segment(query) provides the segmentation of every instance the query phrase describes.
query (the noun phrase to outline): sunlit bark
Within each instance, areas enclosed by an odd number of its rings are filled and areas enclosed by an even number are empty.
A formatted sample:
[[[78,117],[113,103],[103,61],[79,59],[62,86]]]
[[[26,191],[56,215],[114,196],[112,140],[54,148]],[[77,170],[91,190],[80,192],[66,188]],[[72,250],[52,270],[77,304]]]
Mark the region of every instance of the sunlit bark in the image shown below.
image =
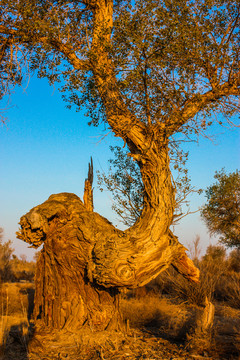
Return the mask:
[[[89,326],[95,330],[102,330],[111,326],[118,327],[121,323],[118,311],[118,289],[124,287],[133,288],[144,285],[154,278],[162,271],[172,264],[179,272],[192,281],[198,281],[198,271],[187,256],[183,247],[169,229],[172,220],[174,204],[174,193],[171,181],[167,145],[155,156],[152,150],[150,159],[145,155],[141,169],[146,192],[144,209],[142,215],[135,225],[126,231],[120,231],[111,224],[106,219],[86,208],[76,195],[65,193],[51,196],[45,203],[34,208],[27,214],[21,218],[20,224],[22,229],[18,237],[34,246],[38,246],[44,241],[44,246],[37,266],[35,308],[34,312],[36,321],[45,326],[61,329],[76,330],[84,326]]]
[[[107,122],[116,136],[121,137],[128,146],[130,154],[140,167],[144,188],[144,206],[141,216],[133,226],[125,231],[118,230],[104,218],[93,212],[92,187],[92,179],[88,178],[85,183],[84,204],[76,195],[65,193],[51,196],[45,203],[36,207],[21,218],[19,238],[37,247],[43,242],[44,246],[38,262],[38,268],[36,276],[35,318],[42,326],[60,329],[76,330],[86,326],[94,330],[102,330],[112,326],[116,328],[120,322],[120,316],[118,312],[118,290],[123,287],[133,288],[144,285],[154,278],[171,264],[184,276],[193,281],[198,281],[198,271],[186,254],[184,248],[170,230],[175,206],[175,197],[169,165],[169,138],[206,106],[224,97],[239,94],[239,73],[233,71],[225,82],[218,82],[211,73],[212,88],[199,95],[195,90],[180,106],[175,106],[168,117],[168,110],[164,119],[153,122],[151,118],[146,83],[145,84],[145,106],[147,113],[147,122],[141,121],[130,111],[119,89],[113,62],[109,54],[113,21],[113,0],[85,0],[81,2],[91,10],[93,18],[91,38],[88,50],[84,56],[78,56],[78,52],[66,38],[65,30],[53,33],[45,31],[34,34],[21,24],[16,22],[13,27],[0,24],[0,33],[12,44],[20,44],[24,46],[42,46],[64,57],[75,70],[92,73],[94,81],[94,85],[104,108]],[[196,59],[201,63],[203,59]]]
[[[175,196],[169,167],[168,140],[165,127],[145,125],[130,113],[122,99],[118,89],[113,66],[108,54],[107,49],[111,36],[113,1],[99,0],[88,4],[93,7],[94,29],[91,52],[89,60],[98,92],[105,107],[107,120],[114,133],[122,138],[128,145],[132,156],[140,167],[145,191],[143,212],[136,224],[125,231],[118,230],[104,218],[93,212],[91,181],[87,178],[85,186],[84,205],[76,195],[65,193],[51,196],[45,203],[36,207],[20,219],[21,230],[18,235],[19,238],[37,247],[44,241],[44,246],[38,262],[36,278],[35,319],[43,326],[74,331],[85,326],[95,330],[103,330],[110,326],[119,327],[120,317],[118,310],[118,289],[124,287],[133,288],[144,285],[154,278],[162,271],[172,264],[179,272],[192,281],[198,281],[198,271],[185,253],[185,249],[169,229],[172,222],[175,203]],[[69,47],[60,46],[51,40],[51,44],[57,51],[62,51],[76,69],[80,65],[72,55]]]

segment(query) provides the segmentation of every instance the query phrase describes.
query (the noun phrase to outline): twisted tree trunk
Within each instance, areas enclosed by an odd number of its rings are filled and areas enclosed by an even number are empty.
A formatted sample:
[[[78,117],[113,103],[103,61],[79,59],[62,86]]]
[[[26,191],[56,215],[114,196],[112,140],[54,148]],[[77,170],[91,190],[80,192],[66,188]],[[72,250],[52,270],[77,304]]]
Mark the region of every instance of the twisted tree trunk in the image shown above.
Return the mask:
[[[104,218],[93,212],[92,200],[91,179],[86,180],[85,186],[84,205],[76,195],[65,193],[51,196],[45,203],[32,209],[29,213],[22,217],[20,223],[22,230],[18,233],[19,238],[37,247],[44,241],[44,246],[37,265],[35,311],[35,318],[45,327],[74,330],[87,326],[96,330],[102,330],[112,325],[116,327],[119,322],[119,317],[117,296],[119,288],[124,287],[132,288],[145,285],[162,271],[172,264],[177,270],[192,281],[198,281],[198,271],[185,253],[185,249],[169,229],[172,221],[175,202],[168,155],[168,138],[174,130],[166,121],[156,124],[142,122],[131,113],[123,100],[117,85],[113,63],[108,53],[111,40],[113,0],[83,1],[91,7],[93,15],[93,29],[91,49],[88,54],[89,58],[88,65],[92,72],[97,90],[105,110],[108,123],[115,135],[121,137],[128,145],[131,155],[139,164],[145,189],[144,208],[141,216],[134,226],[125,231],[118,230]],[[79,64],[73,61],[70,53],[63,53],[77,70]],[[54,50],[61,51],[58,45]]]
[[[36,291],[35,296],[34,316],[37,326],[42,327],[76,331],[84,327],[90,327],[91,330],[100,331],[110,327],[117,328],[120,324],[120,318],[118,308],[118,290],[115,286],[105,289],[94,280],[90,281],[87,268],[92,256],[92,252],[96,239],[115,232],[114,228],[108,221],[97,214],[87,210],[80,199],[75,194],[63,193],[56,195],[52,195],[45,203],[32,209],[29,213],[22,217],[20,222],[22,229],[18,237],[30,243],[34,246],[39,246],[43,240],[44,245],[37,263],[37,270],[35,278]]]
[[[117,328],[121,322],[118,310],[118,290],[115,288],[105,289],[100,286],[91,283],[88,278],[86,268],[88,254],[91,249],[91,244],[88,240],[88,234],[81,233],[81,229],[76,228],[80,225],[76,222],[62,225],[61,220],[55,218],[50,224],[48,234],[44,244],[44,247],[38,260],[36,278],[35,277],[36,289],[34,315],[35,321],[49,328],[63,329],[74,331],[80,330],[84,326],[88,326],[92,330],[101,331],[111,327]],[[94,219],[83,209],[82,215],[85,222],[89,222],[89,225],[94,227]],[[72,195],[66,194],[67,201],[70,202]]]
[[[198,271],[185,253],[185,249],[169,229],[172,220],[174,205],[174,191],[172,186],[167,146],[159,148],[159,152],[155,156],[152,150],[150,159],[145,155],[141,161],[141,169],[146,192],[144,209],[142,215],[133,227],[125,231],[118,230],[104,218],[93,212],[88,200],[85,206],[76,195],[67,193],[53,195],[44,203],[34,208],[27,214],[21,218],[20,224],[22,229],[18,234],[19,238],[36,247],[45,242],[37,264],[37,271],[35,279],[36,289],[34,316],[37,323],[42,327],[71,330],[76,331],[85,326],[97,331],[103,330],[110,327],[117,328],[121,325],[121,318],[118,308],[118,292],[121,287],[133,288],[144,285],[154,278],[162,271],[172,264],[186,277],[194,281],[198,281]]]

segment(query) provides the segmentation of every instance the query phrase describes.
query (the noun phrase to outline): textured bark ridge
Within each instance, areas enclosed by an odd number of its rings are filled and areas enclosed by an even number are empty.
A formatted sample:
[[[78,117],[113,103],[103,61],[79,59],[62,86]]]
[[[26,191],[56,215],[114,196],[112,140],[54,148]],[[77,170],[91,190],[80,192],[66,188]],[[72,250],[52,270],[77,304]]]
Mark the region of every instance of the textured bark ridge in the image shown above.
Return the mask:
[[[39,246],[44,243],[37,265],[37,271],[35,279],[36,289],[34,316],[39,325],[43,327],[76,331],[84,326],[96,331],[101,331],[110,327],[116,328],[121,324],[118,308],[118,290],[123,287],[133,288],[144,285],[154,278],[162,271],[172,264],[183,275],[193,281],[198,281],[198,271],[185,253],[185,249],[169,230],[169,214],[166,209],[165,216],[160,217],[159,204],[146,203],[142,216],[133,227],[125,231],[118,230],[106,219],[92,211],[93,206],[89,206],[89,201],[83,203],[77,195],[69,193],[51,195],[47,201],[36,207],[20,219],[21,230],[17,235],[21,239],[35,247]],[[152,197],[154,192],[157,202],[167,202],[170,183],[166,180],[166,172],[161,171],[156,177],[150,178],[145,174],[148,193],[145,197]],[[155,182],[162,180],[165,184],[161,193],[156,195]],[[147,184],[151,180],[151,190]]]
[[[116,327],[119,322],[118,305],[118,290],[114,288],[105,289],[97,284],[93,279],[91,283],[87,273],[88,264],[90,260],[96,237],[114,232],[114,228],[108,221],[97,214],[87,210],[80,199],[76,195],[69,193],[53,195],[41,205],[34,208],[27,214],[21,218],[22,231],[17,236],[34,246],[38,246],[44,241],[44,245],[37,263],[37,270],[35,278],[36,290],[34,313],[35,320],[46,327],[70,330],[77,330],[85,325],[95,330],[100,331],[112,326]]]

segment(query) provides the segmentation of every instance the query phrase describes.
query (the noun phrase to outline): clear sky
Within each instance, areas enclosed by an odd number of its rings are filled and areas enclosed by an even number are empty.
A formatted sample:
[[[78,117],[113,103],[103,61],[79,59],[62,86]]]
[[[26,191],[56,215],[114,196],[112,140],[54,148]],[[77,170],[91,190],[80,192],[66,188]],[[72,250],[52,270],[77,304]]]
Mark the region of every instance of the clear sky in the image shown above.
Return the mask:
[[[88,119],[84,116],[84,112],[77,112],[67,109],[57,89],[49,86],[47,80],[32,78],[27,89],[17,88],[11,98],[11,106],[7,112],[8,120],[7,124],[0,127],[0,169],[1,173],[0,182],[0,227],[4,228],[4,240],[13,240],[15,250],[18,255],[25,253],[30,260],[34,252],[23,242],[16,239],[15,233],[18,229],[19,218],[33,207],[45,201],[52,193],[69,192],[75,193],[82,198],[85,178],[87,174],[89,160],[92,155],[95,170],[108,169],[107,160],[112,156],[108,146],[122,143],[110,134],[104,137],[109,131],[102,126],[96,128],[87,126]],[[231,130],[215,126],[210,132],[217,135],[214,143],[202,137],[198,143],[187,143],[184,148],[190,151],[188,165],[193,185],[199,188],[205,188],[214,182],[213,178],[215,171],[225,167],[227,172],[235,171],[239,166],[239,129]],[[215,244],[217,239],[210,239],[206,229],[198,213],[184,218],[180,224],[175,227],[175,232],[184,245],[190,244],[198,233],[201,238],[201,245],[204,250],[211,243]],[[95,177],[94,203],[95,210],[116,224],[116,216],[111,210],[111,195],[98,191]],[[196,196],[191,197],[191,206],[194,211],[205,202],[204,195]]]

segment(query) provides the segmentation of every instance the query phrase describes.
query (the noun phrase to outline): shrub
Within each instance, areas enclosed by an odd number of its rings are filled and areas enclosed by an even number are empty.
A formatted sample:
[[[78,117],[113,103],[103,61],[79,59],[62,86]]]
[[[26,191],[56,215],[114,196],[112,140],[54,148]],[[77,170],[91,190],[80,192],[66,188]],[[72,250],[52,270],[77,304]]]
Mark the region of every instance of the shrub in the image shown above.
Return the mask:
[[[226,257],[226,252],[224,247],[210,245],[207,250],[206,253],[200,261],[196,256],[194,262],[200,271],[200,280],[198,284],[192,283],[185,279],[172,268],[170,268],[156,279],[155,282],[159,284],[159,289],[162,294],[168,294],[182,301],[199,306],[203,306],[205,302],[206,296],[211,301],[215,298],[221,299],[224,297],[223,290],[220,291],[222,282],[225,274],[227,274],[229,270],[229,264]]]
[[[4,229],[0,228],[0,277],[3,282],[11,280],[11,268],[10,261],[12,254],[14,251],[14,249],[12,247],[12,243],[10,240],[4,243],[3,242],[3,230]]]
[[[20,259],[15,255],[13,255],[13,257],[10,262],[12,275],[13,280],[16,281],[24,280],[30,282],[32,282],[33,281],[36,268],[36,263],[33,261],[29,262],[24,259]]]
[[[235,272],[240,273],[240,248],[232,250],[230,254],[229,253],[228,262],[228,266],[230,271],[234,271]]]

